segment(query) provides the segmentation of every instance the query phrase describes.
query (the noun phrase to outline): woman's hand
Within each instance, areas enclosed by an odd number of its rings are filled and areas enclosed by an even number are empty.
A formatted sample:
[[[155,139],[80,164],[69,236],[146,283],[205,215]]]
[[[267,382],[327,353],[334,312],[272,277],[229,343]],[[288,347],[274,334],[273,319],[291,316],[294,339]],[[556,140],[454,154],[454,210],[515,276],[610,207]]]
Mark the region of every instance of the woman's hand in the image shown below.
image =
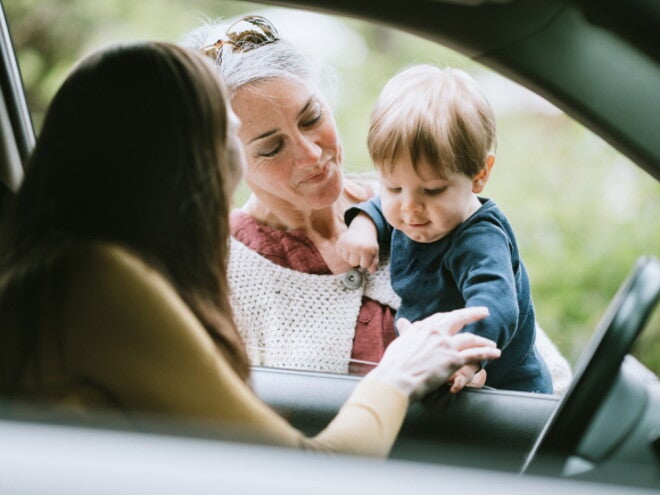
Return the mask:
[[[401,318],[397,323],[400,336],[389,345],[380,363],[370,374],[374,378],[397,387],[413,400],[417,400],[446,382],[462,367],[469,364],[478,365],[481,361],[495,359],[501,355],[494,342],[470,333],[458,333],[465,325],[484,318],[489,314],[486,307],[471,307],[444,313],[437,313],[423,320],[413,323]]]
[[[341,259],[354,267],[361,267],[373,274],[376,270],[378,263],[378,259],[379,247],[377,239],[377,231],[375,225],[368,215],[364,213],[359,213],[352,221],[347,231],[342,234],[338,239],[336,245],[337,252]]]

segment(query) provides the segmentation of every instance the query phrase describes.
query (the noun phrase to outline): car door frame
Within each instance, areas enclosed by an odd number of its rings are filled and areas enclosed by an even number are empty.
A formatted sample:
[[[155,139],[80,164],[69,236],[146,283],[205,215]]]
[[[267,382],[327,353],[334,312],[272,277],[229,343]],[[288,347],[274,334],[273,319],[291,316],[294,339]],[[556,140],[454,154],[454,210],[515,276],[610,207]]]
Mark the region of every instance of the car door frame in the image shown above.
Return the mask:
[[[0,1],[0,35],[1,39],[0,48],[1,52],[0,65],[0,85],[2,93],[0,100],[0,123],[2,131],[0,142],[0,181],[2,185],[2,194],[1,198],[16,191],[23,178],[24,164],[35,145],[35,134],[23,87],[21,73],[13,47],[14,46],[5,13],[4,7]]]

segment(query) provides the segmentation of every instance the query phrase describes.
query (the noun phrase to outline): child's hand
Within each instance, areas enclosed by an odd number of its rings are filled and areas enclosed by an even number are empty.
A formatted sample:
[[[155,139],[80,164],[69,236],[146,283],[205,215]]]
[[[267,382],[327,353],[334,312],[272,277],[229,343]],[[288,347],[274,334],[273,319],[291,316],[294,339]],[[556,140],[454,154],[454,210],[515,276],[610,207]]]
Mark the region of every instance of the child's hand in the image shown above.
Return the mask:
[[[466,386],[480,388],[484,386],[486,379],[486,371],[483,369],[479,369],[477,365],[473,364],[469,364],[462,367],[450,378],[449,382],[451,385],[450,392],[456,394]]]
[[[364,213],[359,213],[352,221],[347,231],[342,234],[337,241],[336,246],[338,255],[346,262],[352,266],[365,268],[371,273],[375,273],[378,263],[378,256],[379,248],[377,240],[377,231],[375,225],[368,215]]]

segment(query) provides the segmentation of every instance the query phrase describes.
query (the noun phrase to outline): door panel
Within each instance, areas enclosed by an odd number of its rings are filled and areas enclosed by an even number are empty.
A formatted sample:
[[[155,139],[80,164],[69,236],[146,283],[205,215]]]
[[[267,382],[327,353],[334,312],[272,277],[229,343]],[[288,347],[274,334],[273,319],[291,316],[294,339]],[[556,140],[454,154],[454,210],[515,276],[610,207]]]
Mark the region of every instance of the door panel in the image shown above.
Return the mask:
[[[515,471],[521,467],[524,459],[558,402],[557,396],[485,389],[467,389],[456,395],[448,394],[445,388],[421,401],[411,405],[392,453],[392,457],[474,466],[484,462],[493,467]],[[359,381],[361,377],[255,367],[252,373],[252,384],[257,395],[303,432],[312,436],[322,430],[333,418]],[[475,460],[474,455],[475,445],[481,451],[490,453],[482,460]]]

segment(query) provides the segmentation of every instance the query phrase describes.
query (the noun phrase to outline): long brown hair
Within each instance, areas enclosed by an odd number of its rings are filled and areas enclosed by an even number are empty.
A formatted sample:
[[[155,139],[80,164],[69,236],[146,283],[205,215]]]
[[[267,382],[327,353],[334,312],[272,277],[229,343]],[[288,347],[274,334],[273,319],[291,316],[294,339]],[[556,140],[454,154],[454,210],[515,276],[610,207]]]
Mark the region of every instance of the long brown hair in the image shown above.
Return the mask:
[[[13,277],[18,267],[42,266],[68,246],[84,241],[110,241],[124,245],[165,274],[208,331],[237,373],[246,380],[249,371],[247,356],[232,319],[226,274],[229,229],[227,216],[238,171],[233,159],[228,124],[226,90],[211,65],[195,53],[168,43],[142,43],[109,48],[89,56],[74,69],[56,95],[49,108],[21,188],[10,209],[4,231],[0,273],[5,285],[17,282],[16,278],[34,283],[34,277]],[[35,292],[24,286],[12,300],[26,312],[35,311]],[[34,341],[35,337],[25,328],[24,342]]]

